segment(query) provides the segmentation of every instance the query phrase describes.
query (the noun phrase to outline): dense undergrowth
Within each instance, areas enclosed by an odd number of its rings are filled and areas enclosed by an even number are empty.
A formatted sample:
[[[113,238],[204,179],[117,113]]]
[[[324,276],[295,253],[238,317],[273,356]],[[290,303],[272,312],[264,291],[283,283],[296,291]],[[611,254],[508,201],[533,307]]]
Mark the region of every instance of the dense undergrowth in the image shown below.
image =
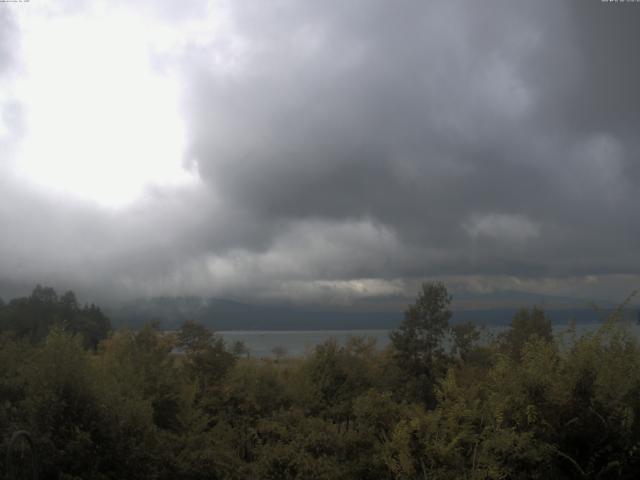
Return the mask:
[[[402,326],[392,334],[390,347],[380,352],[369,338],[353,338],[344,345],[328,340],[303,358],[253,359],[201,326],[187,322],[180,331],[168,334],[149,325],[137,331],[125,329],[109,332],[97,307],[79,307],[71,297],[41,294],[0,306],[0,449],[4,453],[11,432],[25,428],[33,434],[43,479],[112,479],[425,479],[636,478],[640,469],[640,346],[617,310],[596,331],[580,336],[570,330],[560,337],[553,337],[550,322],[541,309],[521,310],[507,332],[495,338],[483,338],[473,325],[450,326],[449,296],[442,284],[428,283],[407,311]],[[16,328],[25,316],[37,314],[28,330]],[[62,299],[73,306],[61,311]]]

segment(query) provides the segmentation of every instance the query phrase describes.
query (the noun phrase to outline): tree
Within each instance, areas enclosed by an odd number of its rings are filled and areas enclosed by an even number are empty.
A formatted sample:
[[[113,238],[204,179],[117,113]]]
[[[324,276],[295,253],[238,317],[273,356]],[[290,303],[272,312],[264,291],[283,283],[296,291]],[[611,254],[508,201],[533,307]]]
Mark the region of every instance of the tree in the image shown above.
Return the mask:
[[[235,355],[227,350],[224,340],[205,327],[193,321],[186,321],[177,333],[177,346],[183,350],[185,354],[184,365],[190,377],[196,381],[200,398],[206,395],[209,390],[217,388],[223,379],[234,365],[237,359]]]
[[[0,329],[13,331],[17,336],[28,339],[34,343],[42,342],[53,326],[57,326],[68,332],[81,335],[85,347],[95,350],[99,342],[106,338],[111,330],[110,321],[96,305],[80,307],[74,293],[70,290],[61,296],[57,295],[54,289],[37,285],[29,297],[16,298],[11,300],[7,305],[0,309]]]
[[[534,335],[548,342],[553,341],[553,335],[551,321],[540,307],[534,307],[531,309],[521,308],[515,315],[511,323],[510,329],[506,332],[500,335],[499,340],[504,350],[513,357],[517,359],[520,357],[523,347]]]
[[[438,375],[436,371],[441,366],[444,355],[441,344],[445,334],[448,330],[451,316],[450,305],[452,297],[448,292],[444,284],[440,282],[424,282],[414,304],[410,305],[405,312],[405,317],[399,328],[393,331],[390,335],[395,360],[407,376],[408,386],[414,390],[414,394],[428,405],[433,406],[435,402],[434,390],[434,383]]]
[[[462,361],[466,361],[480,338],[480,331],[473,322],[467,322],[456,325],[451,328],[451,333],[453,341],[452,354],[458,356]]]
[[[180,328],[177,333],[177,346],[182,349],[187,353],[194,353],[205,349],[210,346],[214,338],[213,332],[204,326],[193,321],[186,321]]]

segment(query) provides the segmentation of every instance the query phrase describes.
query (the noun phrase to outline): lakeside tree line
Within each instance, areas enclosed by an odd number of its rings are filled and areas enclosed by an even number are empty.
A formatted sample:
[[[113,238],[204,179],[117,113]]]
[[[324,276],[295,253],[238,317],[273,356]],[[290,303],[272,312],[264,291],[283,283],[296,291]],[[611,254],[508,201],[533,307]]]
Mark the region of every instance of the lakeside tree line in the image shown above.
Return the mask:
[[[150,324],[136,331],[124,328],[112,332],[107,317],[94,305],[80,306],[72,292],[59,296],[50,288],[37,287],[30,296],[0,303],[0,459],[4,457],[12,431],[27,429],[33,434],[42,479],[148,479],[355,479],[360,480],[399,479],[632,479],[640,473],[640,346],[616,310],[597,330],[579,337],[572,328],[560,337],[553,337],[549,319],[540,308],[522,309],[505,332],[491,339],[471,324],[451,325],[451,297],[442,283],[425,283],[385,350],[377,349],[372,339],[353,337],[344,345],[329,340],[300,358],[259,359],[248,356],[241,345],[226,345],[222,338],[197,323],[187,322],[176,332],[167,333]],[[0,461],[0,478],[6,477],[6,465]]]

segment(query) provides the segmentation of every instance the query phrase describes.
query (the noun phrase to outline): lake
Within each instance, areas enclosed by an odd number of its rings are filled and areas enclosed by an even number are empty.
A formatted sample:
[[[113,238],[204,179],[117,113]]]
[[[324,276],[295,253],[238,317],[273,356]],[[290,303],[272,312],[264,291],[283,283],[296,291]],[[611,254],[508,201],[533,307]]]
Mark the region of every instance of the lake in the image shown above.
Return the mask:
[[[335,338],[340,344],[344,344],[349,337],[358,336],[374,337],[378,348],[383,348],[388,345],[390,330],[384,329],[372,330],[330,330],[296,331],[222,331],[218,332],[228,344],[238,341],[243,341],[253,357],[266,357],[273,356],[273,349],[277,347],[283,347],[287,356],[300,356],[310,351],[317,345],[331,338]],[[576,333],[581,334],[596,330],[602,323],[584,323],[576,325]],[[485,333],[486,337],[497,334],[505,330],[506,326],[488,326]],[[560,335],[568,329],[568,324],[557,324],[552,327],[556,335]],[[640,336],[640,327],[634,323],[630,325],[635,334]]]

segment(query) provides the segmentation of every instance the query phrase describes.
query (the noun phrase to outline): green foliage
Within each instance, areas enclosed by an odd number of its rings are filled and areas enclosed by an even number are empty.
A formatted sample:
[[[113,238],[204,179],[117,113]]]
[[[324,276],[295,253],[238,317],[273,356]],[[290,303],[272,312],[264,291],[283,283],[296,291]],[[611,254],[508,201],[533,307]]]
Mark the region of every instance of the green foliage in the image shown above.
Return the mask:
[[[211,397],[219,396],[221,384],[224,378],[233,367],[237,359],[235,355],[227,350],[223,339],[215,334],[205,327],[194,322],[188,321],[178,330],[176,346],[184,351],[183,366],[187,374],[197,386],[197,398],[205,403],[215,403]]]
[[[459,324],[451,327],[451,333],[453,341],[452,354],[454,357],[458,357],[460,360],[464,361],[468,360],[473,353],[481,336],[481,332],[476,325],[470,322]]]
[[[4,304],[12,313],[41,310],[44,320],[18,328],[5,328],[0,334],[0,451],[5,451],[10,433],[24,428],[32,432],[41,461],[41,478],[104,480],[116,479],[165,480],[179,478],[200,480],[289,479],[347,480],[486,479],[633,479],[640,470],[640,344],[616,312],[596,331],[579,337],[574,333],[561,342],[552,338],[549,320],[540,309],[520,310],[509,329],[494,342],[481,344],[479,331],[469,323],[448,328],[450,297],[442,284],[425,284],[414,305],[408,308],[404,323],[392,336],[392,346],[380,352],[370,338],[354,337],[343,345],[331,339],[301,358],[254,359],[235,346],[230,351],[218,335],[189,321],[177,333],[165,332],[150,324],[138,330],[120,329],[101,341],[95,350],[84,334],[70,329],[67,323],[49,318],[51,308],[77,311],[75,297],[40,288],[30,298]],[[449,354],[442,345],[448,333],[452,342]]]
[[[97,306],[92,304],[82,307],[78,304],[75,294],[70,291],[60,296],[51,288],[38,285],[28,297],[16,298],[6,304],[0,303],[0,331],[9,331],[20,337],[35,343],[45,338],[50,330],[55,326],[82,337],[84,347],[95,349],[100,341],[106,338],[111,329],[110,321]]]
[[[509,330],[501,335],[499,339],[503,349],[514,358],[518,358],[521,354],[524,345],[529,341],[531,337],[535,336],[546,341],[552,341],[553,337],[551,321],[540,307],[534,307],[530,309],[523,308],[518,311],[511,323]]]
[[[370,372],[372,365],[368,360],[369,350],[360,348],[363,342],[354,339],[345,347],[340,346],[335,340],[328,340],[322,344],[318,345],[304,367],[304,376],[309,385],[311,395],[307,398],[306,407],[310,413],[329,419],[336,423],[344,423],[348,425],[353,416],[353,403],[355,398],[373,386],[374,381]]]
[[[444,352],[442,346],[442,341],[449,328],[449,321],[452,315],[450,305],[452,298],[443,283],[438,282],[423,283],[417,299],[405,312],[404,320],[398,329],[393,331],[390,336],[396,362],[404,373],[403,383],[415,397],[431,407],[435,405],[435,396],[434,391],[436,383],[442,372]]]
[[[59,474],[68,478],[98,479],[125,476],[129,478],[144,478],[145,470],[152,470],[149,443],[140,440],[149,438],[150,428],[147,405],[140,405],[117,396],[100,384],[103,379],[93,368],[91,355],[84,350],[80,338],[54,328],[43,344],[35,348],[23,369],[25,381],[24,399],[18,406],[26,425],[34,434],[45,478]]]

